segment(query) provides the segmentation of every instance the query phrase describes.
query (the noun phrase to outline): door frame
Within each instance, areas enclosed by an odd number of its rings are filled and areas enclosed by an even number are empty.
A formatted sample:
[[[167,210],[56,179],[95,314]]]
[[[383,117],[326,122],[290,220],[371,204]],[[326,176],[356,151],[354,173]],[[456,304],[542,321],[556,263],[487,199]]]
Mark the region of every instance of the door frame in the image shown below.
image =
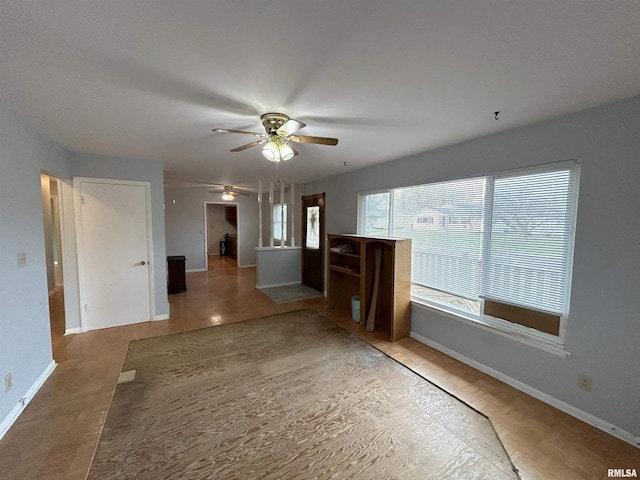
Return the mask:
[[[49,295],[57,293],[57,286],[64,286],[64,275],[65,263],[63,259],[66,242],[64,235],[62,184],[62,180],[58,177],[42,169],[40,173],[41,182],[41,190],[43,197],[43,222],[49,221],[50,226],[44,225],[44,234],[45,250],[51,247],[51,258],[47,253],[46,257],[47,275],[47,282],[49,287],[49,275],[53,272],[53,288],[48,288]],[[44,198],[45,192],[45,188],[42,183],[44,177],[48,185],[46,189],[47,199]],[[55,183],[56,187],[56,194],[52,195],[50,186]],[[59,260],[57,270],[54,264],[54,258],[57,256]],[[58,248],[54,248],[53,238],[57,238],[55,245]],[[47,233],[48,228],[50,229],[50,237]]]
[[[146,226],[147,240],[147,247],[149,294],[149,304],[150,320],[155,318],[154,272],[153,244],[151,218],[151,207],[150,182],[125,180],[84,177],[73,177],[74,205],[75,213],[78,272],[79,299],[80,305],[80,328],[81,332],[89,332],[86,306],[87,302],[86,281],[87,275],[85,271],[85,246],[83,241],[82,230],[83,223],[82,218],[82,210],[81,185],[84,183],[96,183],[116,185],[139,186],[144,187],[145,195]]]
[[[65,318],[64,329],[65,327],[64,335],[68,335],[67,323],[69,318],[69,314],[67,306],[67,297],[65,293],[64,286],[67,276],[65,270],[68,268],[65,260],[68,257],[65,251],[67,247],[67,240],[64,219],[64,211],[63,182],[61,178],[45,170],[41,170],[40,175],[48,178],[50,183],[53,179],[57,185],[57,193],[55,213],[56,220],[58,243],[59,271],[58,272],[61,278],[60,284],[56,280],[53,291],[48,291],[48,299],[50,303],[52,294],[58,295],[58,286],[62,286],[63,310]],[[43,238],[46,245],[47,239],[46,231]],[[50,267],[49,263],[47,259],[47,271]],[[49,320],[51,324],[51,316]]]
[[[304,275],[306,243],[306,234],[307,232],[305,200],[309,200],[322,199],[323,203],[323,207],[321,212],[322,238],[320,238],[321,246],[321,280],[322,290],[326,297],[326,277],[325,273],[326,263],[326,216],[325,212],[326,208],[326,192],[308,195],[302,195],[300,204],[301,212],[301,241],[300,243],[302,252],[301,265],[301,280],[304,285]]]

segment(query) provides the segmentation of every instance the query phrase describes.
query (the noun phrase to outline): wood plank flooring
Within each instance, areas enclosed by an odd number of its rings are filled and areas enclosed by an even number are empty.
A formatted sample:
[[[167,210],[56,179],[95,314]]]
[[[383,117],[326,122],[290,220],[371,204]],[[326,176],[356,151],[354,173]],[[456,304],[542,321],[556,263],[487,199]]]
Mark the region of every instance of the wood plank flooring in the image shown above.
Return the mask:
[[[210,271],[187,274],[187,292],[170,296],[171,316],[169,320],[101,330],[53,340],[55,361],[59,364],[55,371],[0,443],[0,478],[13,480],[42,479],[85,480],[87,475],[130,340],[190,330],[309,307],[315,309],[489,416],[523,479],[546,480],[550,479],[577,480],[607,478],[607,468],[640,468],[640,450],[590,426],[443,354],[412,339],[390,343],[379,332],[367,333],[351,320],[349,312],[328,310],[324,298],[277,305],[255,288],[255,268],[236,268],[234,260],[227,257],[210,257]]]

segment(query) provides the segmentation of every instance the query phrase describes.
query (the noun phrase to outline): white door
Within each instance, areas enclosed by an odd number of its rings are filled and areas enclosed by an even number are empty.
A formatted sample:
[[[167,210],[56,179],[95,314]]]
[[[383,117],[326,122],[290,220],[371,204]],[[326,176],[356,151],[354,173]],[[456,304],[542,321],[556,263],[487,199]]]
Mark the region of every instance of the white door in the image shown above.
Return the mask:
[[[76,179],[78,222],[78,257],[79,261],[82,329],[84,331],[142,322],[151,320],[150,230],[148,185],[143,182],[126,182],[92,179]]]

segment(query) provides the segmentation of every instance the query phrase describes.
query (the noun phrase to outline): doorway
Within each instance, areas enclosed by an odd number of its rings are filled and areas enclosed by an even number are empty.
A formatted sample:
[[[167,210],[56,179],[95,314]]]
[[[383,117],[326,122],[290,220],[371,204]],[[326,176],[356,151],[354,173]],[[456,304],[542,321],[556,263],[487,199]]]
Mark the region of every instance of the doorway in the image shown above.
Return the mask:
[[[325,237],[325,192],[319,194],[302,196],[302,282],[307,285],[321,292],[324,292],[324,246],[323,242]]]
[[[206,202],[205,207],[205,267],[208,271],[209,265],[209,258],[213,256],[228,256],[232,258],[237,262],[238,250],[238,204]]]
[[[47,275],[48,299],[52,346],[55,353],[56,347],[64,338],[66,326],[64,303],[64,281],[62,271],[63,262],[62,251],[60,202],[61,186],[57,178],[41,173],[41,186],[46,268]]]
[[[86,331],[149,321],[153,319],[153,294],[150,183],[143,182],[82,178],[74,178],[77,226],[78,256],[82,331]]]

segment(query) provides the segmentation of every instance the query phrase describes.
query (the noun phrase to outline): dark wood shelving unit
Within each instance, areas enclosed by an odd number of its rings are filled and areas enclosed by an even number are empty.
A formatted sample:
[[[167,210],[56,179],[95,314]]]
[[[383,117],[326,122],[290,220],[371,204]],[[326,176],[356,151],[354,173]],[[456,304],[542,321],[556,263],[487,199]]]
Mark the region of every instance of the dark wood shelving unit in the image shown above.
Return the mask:
[[[328,307],[350,309],[352,296],[360,296],[360,325],[364,329],[371,309],[374,289],[376,249],[381,251],[380,275],[375,313],[375,330],[387,330],[392,341],[409,336],[410,327],[411,244],[411,239],[360,236],[348,234],[328,234]],[[335,251],[342,246],[346,251]]]

